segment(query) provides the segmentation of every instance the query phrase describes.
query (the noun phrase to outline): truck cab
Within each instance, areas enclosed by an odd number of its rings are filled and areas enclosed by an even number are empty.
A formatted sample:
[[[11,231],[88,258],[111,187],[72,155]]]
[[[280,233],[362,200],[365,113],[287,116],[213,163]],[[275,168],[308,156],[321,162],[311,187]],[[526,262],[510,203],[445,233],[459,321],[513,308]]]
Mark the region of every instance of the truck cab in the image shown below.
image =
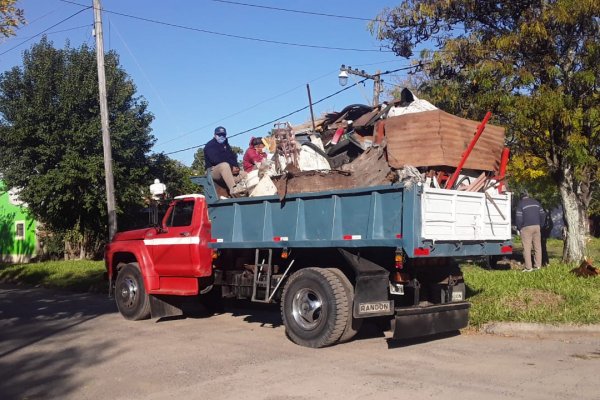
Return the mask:
[[[105,259],[109,280],[114,289],[116,302],[120,311],[137,319],[147,318],[149,314],[149,299],[142,301],[148,296],[163,296],[168,295],[185,296],[196,295],[202,290],[201,278],[209,278],[212,274],[212,252],[209,247],[211,224],[208,218],[206,202],[204,196],[197,194],[176,197],[170,205],[162,221],[159,226],[117,233],[111,243],[107,245]]]

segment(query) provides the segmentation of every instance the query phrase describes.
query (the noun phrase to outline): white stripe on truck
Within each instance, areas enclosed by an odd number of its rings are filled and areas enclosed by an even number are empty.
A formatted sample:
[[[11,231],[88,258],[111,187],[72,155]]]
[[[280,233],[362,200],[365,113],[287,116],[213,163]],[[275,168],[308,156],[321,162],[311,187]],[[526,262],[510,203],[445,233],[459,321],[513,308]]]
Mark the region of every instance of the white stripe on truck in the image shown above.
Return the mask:
[[[200,244],[200,237],[182,237],[180,238],[166,238],[148,239],[144,239],[144,244],[148,246],[165,245],[179,245]]]

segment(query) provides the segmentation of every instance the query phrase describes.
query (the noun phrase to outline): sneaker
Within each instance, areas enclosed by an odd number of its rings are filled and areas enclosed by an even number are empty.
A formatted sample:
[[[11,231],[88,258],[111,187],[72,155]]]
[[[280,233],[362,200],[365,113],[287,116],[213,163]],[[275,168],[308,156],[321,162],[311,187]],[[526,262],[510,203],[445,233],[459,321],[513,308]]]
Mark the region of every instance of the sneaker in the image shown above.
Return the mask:
[[[535,269],[528,269],[526,268],[521,271],[523,272],[531,272]]]
[[[540,270],[540,267],[533,267],[533,270]]]
[[[232,197],[241,197],[246,194],[247,194],[247,189],[245,185],[241,183],[237,183],[231,190],[230,193]]]

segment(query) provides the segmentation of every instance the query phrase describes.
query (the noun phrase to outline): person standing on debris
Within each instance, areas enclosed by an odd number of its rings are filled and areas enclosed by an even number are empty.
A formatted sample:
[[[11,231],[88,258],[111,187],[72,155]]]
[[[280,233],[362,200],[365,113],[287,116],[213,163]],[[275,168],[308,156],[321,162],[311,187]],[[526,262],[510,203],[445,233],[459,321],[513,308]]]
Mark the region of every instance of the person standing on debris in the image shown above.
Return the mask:
[[[249,147],[244,154],[243,161],[243,167],[245,172],[249,172],[255,169],[258,169],[260,165],[267,157],[267,155],[264,151],[265,146],[263,142],[261,137],[254,137],[250,139]]]
[[[516,213],[516,224],[517,228],[520,232],[523,248],[523,254],[525,265],[523,272],[529,272],[535,269],[540,269],[542,262],[541,227],[545,221],[545,212],[538,201],[529,197],[528,191],[524,191],[522,199],[518,202]],[[532,268],[532,256],[531,258],[532,246],[535,254],[535,261]]]
[[[226,129],[219,125],[214,132],[214,138],[207,143],[204,148],[205,165],[207,172],[211,174],[213,180],[223,181],[227,187],[231,196],[235,195],[238,191],[235,184],[242,180],[243,176],[240,172],[237,157],[231,148],[228,142]]]

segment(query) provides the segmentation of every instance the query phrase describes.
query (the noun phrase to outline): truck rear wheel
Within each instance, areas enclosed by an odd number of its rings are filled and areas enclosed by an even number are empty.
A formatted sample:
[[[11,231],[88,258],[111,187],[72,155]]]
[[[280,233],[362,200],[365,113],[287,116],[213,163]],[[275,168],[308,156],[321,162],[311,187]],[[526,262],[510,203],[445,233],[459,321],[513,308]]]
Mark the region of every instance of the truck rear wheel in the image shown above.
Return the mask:
[[[132,320],[140,320],[150,318],[150,300],[145,290],[142,276],[137,264],[127,264],[120,270],[115,283],[115,298],[117,307],[125,319]]]
[[[348,300],[346,291],[338,275],[328,270],[319,268],[307,268],[298,271],[290,277],[283,292],[281,305],[282,317],[288,337],[295,343],[303,346],[315,348],[325,347],[338,341],[344,332],[347,325],[348,315]]]
[[[348,316],[345,329],[340,338],[338,343],[344,343],[351,340],[358,332],[362,326],[363,322],[363,319],[353,317],[353,309],[354,293],[354,289],[351,283],[344,273],[340,270],[336,268],[332,268],[328,270],[334,273],[339,277],[341,282],[344,287],[348,301]]]

